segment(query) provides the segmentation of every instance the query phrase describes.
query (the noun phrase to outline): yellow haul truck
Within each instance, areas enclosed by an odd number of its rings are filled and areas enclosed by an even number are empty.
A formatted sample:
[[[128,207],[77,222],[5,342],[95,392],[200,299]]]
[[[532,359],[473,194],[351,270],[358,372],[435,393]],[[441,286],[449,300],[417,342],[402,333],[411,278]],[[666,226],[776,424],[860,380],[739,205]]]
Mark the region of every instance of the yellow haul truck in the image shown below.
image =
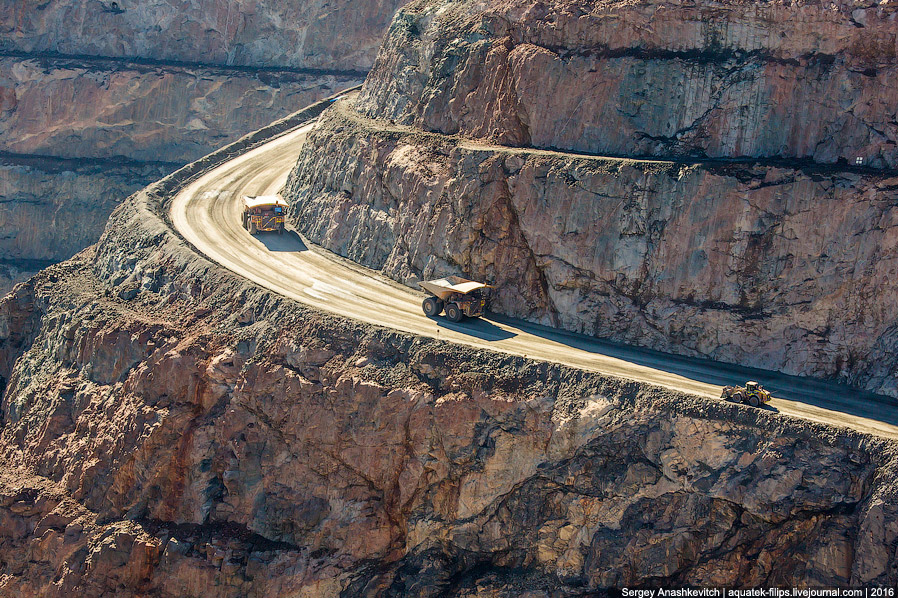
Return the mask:
[[[466,279],[456,276],[450,276],[440,279],[420,282],[419,285],[432,296],[425,299],[422,304],[423,312],[430,317],[438,315],[445,309],[446,317],[453,322],[459,322],[465,317],[478,317],[482,315],[485,307],[484,289],[490,287],[487,284]]]
[[[243,227],[253,234],[262,231],[275,231],[283,235],[285,224],[285,215],[287,207],[285,200],[278,195],[269,196],[244,196]]]

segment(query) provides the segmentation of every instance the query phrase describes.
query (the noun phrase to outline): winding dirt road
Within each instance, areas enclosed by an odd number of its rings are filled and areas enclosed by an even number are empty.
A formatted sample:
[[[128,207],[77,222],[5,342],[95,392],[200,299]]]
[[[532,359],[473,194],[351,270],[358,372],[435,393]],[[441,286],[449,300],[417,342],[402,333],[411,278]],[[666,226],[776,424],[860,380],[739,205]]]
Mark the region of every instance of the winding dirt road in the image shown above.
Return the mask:
[[[837,385],[713,362],[679,357],[604,342],[510,319],[492,317],[453,324],[443,317],[427,318],[420,308],[424,295],[400,285],[374,272],[307,243],[292,230],[286,234],[264,233],[254,237],[241,227],[242,195],[273,194],[282,188],[311,126],[307,125],[275,139],[212,170],[182,190],[172,202],[171,219],[178,231],[203,254],[235,273],[277,293],[309,305],[361,321],[480,348],[554,362],[716,399],[720,396],[721,386],[756,379],[776,395],[770,407],[787,414],[898,439],[898,402]]]

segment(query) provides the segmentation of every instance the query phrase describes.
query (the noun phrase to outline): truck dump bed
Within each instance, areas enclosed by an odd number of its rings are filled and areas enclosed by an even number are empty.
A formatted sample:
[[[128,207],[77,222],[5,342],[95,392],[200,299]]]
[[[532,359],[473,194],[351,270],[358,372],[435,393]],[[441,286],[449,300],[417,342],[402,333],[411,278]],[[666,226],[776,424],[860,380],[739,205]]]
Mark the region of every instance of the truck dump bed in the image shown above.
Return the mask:
[[[489,286],[484,283],[473,281],[456,276],[449,276],[444,278],[430,281],[425,281],[419,282],[419,285],[427,291],[443,300],[448,300],[453,293],[467,294],[475,290],[484,288]]]
[[[270,195],[268,196],[243,196],[245,210],[246,209],[250,209],[268,207],[276,207],[287,208],[287,203],[280,195]]]

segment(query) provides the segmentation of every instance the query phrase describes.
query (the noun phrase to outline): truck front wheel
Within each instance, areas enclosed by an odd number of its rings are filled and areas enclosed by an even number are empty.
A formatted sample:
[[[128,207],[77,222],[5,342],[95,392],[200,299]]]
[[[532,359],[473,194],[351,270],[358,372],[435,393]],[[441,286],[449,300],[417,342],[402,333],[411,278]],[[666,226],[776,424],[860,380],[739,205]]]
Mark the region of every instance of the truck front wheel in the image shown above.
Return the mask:
[[[451,321],[456,323],[460,322],[463,318],[463,314],[459,306],[455,303],[451,303],[446,306],[445,310],[447,318]]]

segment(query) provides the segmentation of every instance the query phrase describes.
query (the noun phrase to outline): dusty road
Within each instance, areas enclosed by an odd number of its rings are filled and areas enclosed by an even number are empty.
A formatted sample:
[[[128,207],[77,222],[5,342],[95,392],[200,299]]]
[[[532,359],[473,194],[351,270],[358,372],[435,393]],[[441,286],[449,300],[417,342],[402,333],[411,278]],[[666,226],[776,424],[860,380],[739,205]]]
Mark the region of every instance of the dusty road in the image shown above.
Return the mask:
[[[236,273],[275,292],[317,308],[378,325],[476,347],[550,361],[717,399],[724,384],[744,383],[746,379],[756,379],[776,395],[770,406],[782,413],[898,439],[898,402],[837,385],[717,363],[673,356],[609,343],[504,318],[488,318],[453,324],[441,316],[431,319],[424,316],[420,307],[424,295],[392,282],[372,271],[306,243],[293,231],[282,236],[265,232],[254,238],[241,227],[241,196],[276,193],[283,186],[311,126],[307,125],[219,166],[183,189],[172,203],[171,218],[178,231],[206,256]]]

